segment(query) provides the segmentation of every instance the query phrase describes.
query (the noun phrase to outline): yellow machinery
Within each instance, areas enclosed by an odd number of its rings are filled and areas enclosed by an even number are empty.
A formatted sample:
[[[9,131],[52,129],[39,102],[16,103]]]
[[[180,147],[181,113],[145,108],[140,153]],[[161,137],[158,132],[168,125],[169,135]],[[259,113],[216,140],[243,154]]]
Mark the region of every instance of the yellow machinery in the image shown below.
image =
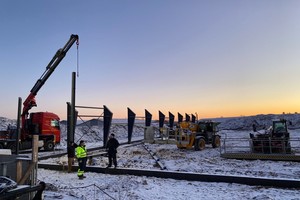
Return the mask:
[[[178,127],[175,131],[175,135],[177,147],[180,148],[192,149],[194,147],[195,150],[202,150],[204,149],[206,144],[212,144],[212,147],[215,148],[220,146],[220,135],[217,134],[218,130],[217,126],[218,126],[219,122],[205,121],[201,121],[197,123],[189,122],[180,122]]]

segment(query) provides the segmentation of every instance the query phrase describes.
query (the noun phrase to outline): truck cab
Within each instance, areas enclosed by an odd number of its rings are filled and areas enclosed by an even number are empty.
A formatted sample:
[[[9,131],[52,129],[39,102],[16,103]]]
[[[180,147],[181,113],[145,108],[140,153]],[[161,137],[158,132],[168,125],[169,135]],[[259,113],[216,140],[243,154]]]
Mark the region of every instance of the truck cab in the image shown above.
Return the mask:
[[[45,150],[53,150],[55,145],[60,143],[60,127],[59,123],[60,119],[56,114],[49,112],[39,112],[35,113],[30,113],[30,115],[29,119],[27,119],[25,126],[26,127],[22,133],[21,134],[22,139],[25,140],[31,140],[31,135],[34,134],[38,134],[39,136],[39,140],[43,140],[43,146]]]

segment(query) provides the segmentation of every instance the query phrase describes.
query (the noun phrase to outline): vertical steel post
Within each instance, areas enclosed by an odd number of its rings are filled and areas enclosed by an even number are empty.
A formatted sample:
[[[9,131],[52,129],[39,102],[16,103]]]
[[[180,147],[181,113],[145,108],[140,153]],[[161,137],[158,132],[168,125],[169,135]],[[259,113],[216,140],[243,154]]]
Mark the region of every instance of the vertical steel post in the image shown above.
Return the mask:
[[[72,122],[71,118],[72,120],[71,115],[71,103],[69,102],[67,102],[67,145],[69,148],[69,145],[72,140],[72,137],[71,130],[72,132],[71,127],[72,125],[71,120]]]
[[[108,138],[110,130],[113,114],[104,104],[103,108],[104,106],[104,118],[103,135],[103,146],[105,147],[108,140]]]
[[[76,72],[72,72],[72,84],[71,101],[71,121],[70,132],[71,138],[70,136],[70,141],[74,141],[75,127],[76,126],[75,121],[76,123],[75,114],[75,107],[76,103],[75,105],[76,83]]]
[[[189,122],[190,122],[190,117],[187,113],[185,114],[186,120],[184,121]]]
[[[196,122],[196,116],[192,114],[191,115],[193,124],[194,123]]]
[[[145,125],[146,127],[151,126],[152,114],[148,111],[145,109]]]
[[[127,108],[128,114],[128,120],[127,118],[128,122],[128,144],[132,143],[131,142],[132,137],[133,129],[134,124],[136,115],[130,108]]]
[[[170,130],[173,130],[174,122],[174,116],[170,111],[169,114],[169,122]]]
[[[20,96],[18,99],[18,107],[17,122],[17,129],[16,144],[16,155],[20,154],[19,153],[19,148],[20,132],[21,132],[20,125],[21,121],[20,123],[21,115],[22,103],[22,99]]]
[[[182,122],[183,121],[183,117],[178,111],[178,123]]]
[[[160,111],[159,112],[159,127],[160,129],[163,128],[164,123],[165,119],[165,115]]]

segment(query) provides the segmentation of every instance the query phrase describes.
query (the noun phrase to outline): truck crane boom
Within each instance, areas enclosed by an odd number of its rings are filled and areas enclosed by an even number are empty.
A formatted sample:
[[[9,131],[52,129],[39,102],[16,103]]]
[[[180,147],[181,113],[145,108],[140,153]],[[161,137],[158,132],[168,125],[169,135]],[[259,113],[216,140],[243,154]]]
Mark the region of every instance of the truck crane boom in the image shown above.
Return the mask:
[[[76,42],[78,48],[79,43],[79,39],[78,35],[71,34],[70,38],[63,48],[59,49],[55,54],[47,66],[45,71],[42,75],[37,81],[31,90],[29,95],[23,103],[23,108],[21,116],[22,124],[20,137],[17,133],[17,130],[11,129],[6,130],[8,131],[0,131],[0,148],[11,149],[13,153],[18,149],[22,150],[32,148],[33,144],[32,137],[33,134],[39,134],[39,148],[43,148],[47,151],[52,151],[55,145],[60,143],[61,136],[60,127],[59,123],[60,119],[55,113],[47,112],[36,112],[29,115],[29,111],[32,107],[37,106],[36,102],[35,97],[44,84],[51,75],[62,60],[66,55],[66,54],[71,47]]]
[[[63,48],[59,49],[54,56],[47,66],[45,71],[42,75],[37,81],[33,87],[30,91],[30,93],[26,99],[23,104],[22,119],[22,123],[23,127],[26,119],[27,119],[29,112],[29,110],[33,107],[37,106],[35,98],[38,92],[60,63],[65,56],[68,51],[76,41],[77,47],[79,44],[79,36],[77,35],[71,34],[70,38]]]

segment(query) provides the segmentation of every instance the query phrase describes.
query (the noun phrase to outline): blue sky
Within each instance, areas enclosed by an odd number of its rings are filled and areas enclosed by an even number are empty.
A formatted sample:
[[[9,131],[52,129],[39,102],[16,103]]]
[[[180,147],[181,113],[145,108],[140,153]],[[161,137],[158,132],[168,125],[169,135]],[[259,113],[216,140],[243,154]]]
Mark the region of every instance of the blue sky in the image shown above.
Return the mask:
[[[57,1],[13,1],[5,0],[0,2],[0,21],[1,26],[0,80],[2,97],[0,101],[0,116],[16,119],[18,96],[25,100],[36,81],[43,73],[47,65],[57,50],[65,45],[71,34],[78,34],[80,38],[79,53],[79,77],[77,78],[76,105],[95,106],[106,106],[114,113],[114,117],[126,118],[128,106],[139,116],[143,116],[146,108],[155,118],[159,110],[166,114],[170,111],[177,116],[177,112],[184,114],[197,112],[200,118],[208,117],[233,116],[289,112],[299,112],[300,36],[300,1],[279,1],[275,0],[253,1],[247,0],[209,1],[195,0],[181,1],[175,0],[129,1]],[[35,98],[39,106],[31,112],[46,111],[57,113],[62,119],[66,119],[66,102],[71,102],[71,73],[77,70],[77,52],[75,44]],[[93,110],[79,110],[81,114],[92,114]]]

